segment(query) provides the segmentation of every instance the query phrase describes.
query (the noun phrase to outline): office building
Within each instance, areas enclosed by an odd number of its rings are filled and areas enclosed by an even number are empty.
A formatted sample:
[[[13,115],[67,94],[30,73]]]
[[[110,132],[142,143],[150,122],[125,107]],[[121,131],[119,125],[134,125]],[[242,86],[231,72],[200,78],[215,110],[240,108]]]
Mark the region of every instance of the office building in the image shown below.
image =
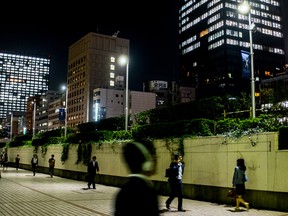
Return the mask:
[[[147,81],[143,82],[143,91],[148,92],[152,92],[156,94],[156,107],[159,108],[167,107],[181,103],[186,103],[191,102],[196,100],[195,92],[195,88],[182,86],[177,83],[174,81],[170,82],[159,80],[149,80],[151,81]]]
[[[110,36],[90,32],[69,47],[68,58],[68,71],[67,78],[68,92],[67,115],[67,127],[73,127],[79,124],[95,121],[95,116],[93,121],[93,115],[95,115],[95,109],[93,106],[93,90],[99,88],[107,89],[124,90],[126,81],[126,66],[122,66],[118,64],[118,60],[123,54],[129,58],[129,40],[117,37],[118,36]],[[123,109],[123,115],[124,113],[124,107]]]
[[[125,104],[126,99],[125,96],[125,90],[108,89],[98,88],[93,91],[93,121],[99,121],[102,119],[124,116]],[[129,91],[129,117],[130,115],[129,121],[133,123],[135,122],[135,114],[144,111],[156,108],[156,94],[151,92]]]
[[[241,54],[247,52],[249,57],[250,49],[250,43],[248,15],[239,14],[238,7],[242,1],[236,0],[181,0],[179,6],[179,47],[181,54],[180,60],[181,68],[181,84],[184,86],[191,86],[196,88],[196,97],[199,98],[207,96],[229,94],[238,95],[242,92],[250,93],[251,74],[245,75],[242,70],[242,58]],[[256,79],[256,96],[259,95],[259,86],[261,80],[273,76],[277,73],[277,68],[283,67],[285,63],[284,48],[284,41],[283,28],[281,14],[281,0],[249,0],[251,7],[250,11],[253,28],[252,39],[253,37],[254,63],[254,76]]]
[[[7,53],[0,52],[0,119],[6,119],[6,113],[19,112],[26,112],[27,108],[27,101],[30,96],[40,95],[44,93],[48,90],[49,83],[50,63],[50,58],[46,58],[40,57],[23,55]]]
[[[26,120],[26,127],[27,133],[35,135],[36,131],[36,116],[37,110],[39,107],[40,102],[41,100],[41,96],[39,95],[35,96],[33,96],[29,97],[26,103],[27,103]]]
[[[65,126],[64,125],[65,121],[61,120],[59,120],[59,109],[64,108],[65,94],[65,92],[61,92],[52,90],[48,90],[44,95],[42,95],[40,100],[39,105],[37,108],[36,117],[36,131],[39,132],[45,132],[49,130],[58,129]]]

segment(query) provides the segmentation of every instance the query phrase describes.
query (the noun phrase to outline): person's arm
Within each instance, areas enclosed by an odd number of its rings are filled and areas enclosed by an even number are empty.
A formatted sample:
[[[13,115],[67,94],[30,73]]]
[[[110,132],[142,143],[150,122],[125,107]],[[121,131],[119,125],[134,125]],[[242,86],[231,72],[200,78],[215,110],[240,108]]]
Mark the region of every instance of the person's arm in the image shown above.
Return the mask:
[[[236,185],[237,173],[237,168],[235,167],[233,176],[232,183],[233,187],[237,186]]]
[[[97,160],[95,166],[96,164],[96,171],[99,172],[99,166]]]

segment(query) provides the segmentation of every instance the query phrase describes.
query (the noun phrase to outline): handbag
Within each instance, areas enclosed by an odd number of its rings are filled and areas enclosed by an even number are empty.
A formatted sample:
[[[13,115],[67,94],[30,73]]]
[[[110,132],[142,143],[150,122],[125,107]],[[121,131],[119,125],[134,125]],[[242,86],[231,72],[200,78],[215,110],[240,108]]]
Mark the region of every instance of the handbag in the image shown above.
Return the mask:
[[[172,170],[169,166],[165,171],[165,177],[170,178],[172,173]]]
[[[234,188],[230,189],[229,188],[227,195],[227,197],[234,198],[236,197],[236,192]]]

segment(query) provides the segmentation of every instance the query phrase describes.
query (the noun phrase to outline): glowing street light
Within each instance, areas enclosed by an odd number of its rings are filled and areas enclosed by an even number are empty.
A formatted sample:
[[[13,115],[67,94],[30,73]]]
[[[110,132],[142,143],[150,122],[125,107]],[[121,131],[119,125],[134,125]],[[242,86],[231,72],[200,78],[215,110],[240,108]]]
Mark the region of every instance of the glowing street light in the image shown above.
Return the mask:
[[[251,22],[251,8],[250,3],[246,0],[244,0],[238,7],[239,12],[242,14],[248,14],[249,30],[250,49],[251,67],[251,91],[252,109],[252,118],[255,118],[256,114],[255,99],[255,87],[254,68],[254,61],[253,44],[252,35],[252,31],[255,31],[255,24]]]
[[[62,89],[65,90],[65,127],[64,132],[65,130],[64,135],[65,139],[67,135],[67,110],[68,96],[68,87],[64,86],[62,86]]]
[[[129,78],[128,80],[129,72],[129,60],[127,56],[120,56],[119,61],[120,65],[126,65],[126,80],[125,97],[125,129],[127,132],[128,128],[128,107],[129,101],[128,88],[128,84]]]
[[[30,103],[33,104],[33,124],[32,125],[33,137],[33,139],[35,135],[36,121],[36,103],[37,102],[33,101]]]
[[[10,112],[11,117],[10,115],[11,118],[10,125],[10,143],[12,141],[13,135],[13,112]]]

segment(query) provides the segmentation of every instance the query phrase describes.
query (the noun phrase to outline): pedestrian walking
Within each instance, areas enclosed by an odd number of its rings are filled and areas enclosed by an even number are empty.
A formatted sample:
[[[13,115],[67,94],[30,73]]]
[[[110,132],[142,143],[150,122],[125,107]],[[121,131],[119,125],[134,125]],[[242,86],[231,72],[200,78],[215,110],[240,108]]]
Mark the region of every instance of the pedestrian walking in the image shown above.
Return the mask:
[[[148,177],[155,173],[155,169],[156,157],[153,158],[151,148],[147,148],[148,144],[144,145],[143,142],[129,142],[123,146],[123,154],[124,160],[128,166],[131,173],[129,176],[128,180],[122,187],[120,191],[116,196],[115,203],[115,216],[149,216],[159,216],[158,197],[156,190],[154,187],[153,183]]]
[[[95,181],[96,173],[100,172],[99,171],[99,167],[98,163],[96,156],[93,156],[91,161],[88,164],[87,170],[88,178],[88,189],[92,189],[90,187],[92,184],[93,189],[96,189],[96,185]]]
[[[3,150],[0,155],[0,166],[3,166],[4,168],[4,157],[5,153]]]
[[[51,177],[52,179],[54,174],[55,161],[54,154],[52,154],[48,161],[49,165],[49,174]]]
[[[32,160],[31,158],[31,163],[33,174],[33,176],[35,176],[37,167],[38,167],[38,158],[37,154],[34,154]]]
[[[183,159],[182,154],[178,153],[177,152],[174,156],[174,162],[173,160],[170,164],[171,174],[168,179],[168,180],[170,187],[170,195],[168,199],[166,201],[166,207],[169,211],[170,209],[170,205],[176,196],[177,198],[178,196],[178,211],[184,212],[187,211],[183,209],[183,190],[182,177],[184,173],[184,162],[182,162]]]
[[[7,152],[5,152],[2,159],[3,161],[3,171],[4,169],[8,170],[8,156]]]
[[[15,165],[17,171],[19,169],[20,161],[20,157],[18,153],[17,156],[15,158]]]
[[[235,211],[240,211],[240,204],[243,204],[246,208],[248,211],[249,207],[249,203],[244,200],[242,196],[246,193],[245,183],[246,179],[245,174],[246,169],[245,162],[243,158],[239,158],[241,159],[237,159],[237,164],[235,168],[234,167],[234,172],[232,182],[234,188],[235,186],[236,192],[236,204]]]

